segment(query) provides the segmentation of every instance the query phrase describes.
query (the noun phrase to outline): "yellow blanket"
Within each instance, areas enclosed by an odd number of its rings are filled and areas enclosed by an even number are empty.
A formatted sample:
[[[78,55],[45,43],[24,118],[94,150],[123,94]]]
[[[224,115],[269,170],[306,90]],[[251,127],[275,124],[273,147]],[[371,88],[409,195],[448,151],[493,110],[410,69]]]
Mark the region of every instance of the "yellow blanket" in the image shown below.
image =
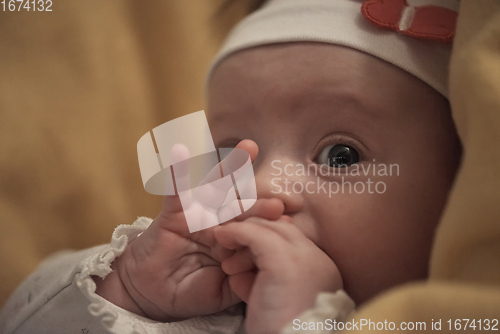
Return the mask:
[[[205,71],[216,50],[218,38],[209,28],[218,1],[155,1],[101,0],[67,1],[53,1],[52,12],[4,11],[0,5],[0,307],[23,278],[33,271],[41,260],[57,250],[86,248],[101,243],[108,243],[112,232],[117,225],[131,223],[139,216],[155,217],[161,207],[161,197],[146,194],[143,188],[137,159],[136,146],[138,139],[152,128],[176,117],[203,109],[203,92]]]

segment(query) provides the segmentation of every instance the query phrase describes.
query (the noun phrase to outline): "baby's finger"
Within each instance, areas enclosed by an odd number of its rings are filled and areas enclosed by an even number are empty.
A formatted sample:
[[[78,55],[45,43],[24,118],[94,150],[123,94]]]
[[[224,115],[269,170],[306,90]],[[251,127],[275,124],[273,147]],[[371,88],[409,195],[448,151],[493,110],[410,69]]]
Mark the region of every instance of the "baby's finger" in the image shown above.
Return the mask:
[[[256,268],[253,258],[252,254],[248,248],[243,248],[238,250],[234,255],[224,260],[221,264],[222,269],[227,275],[232,275],[247,271],[250,271]]]
[[[182,212],[183,208],[180,197],[178,195],[179,189],[186,190],[184,189],[189,189],[189,160],[190,156],[188,148],[182,144],[175,144],[172,148],[170,155],[169,161],[174,165],[174,164],[182,161],[182,168],[176,168],[174,175],[173,175],[176,187],[176,196],[165,196],[163,202],[163,213],[173,213]],[[186,197],[182,201],[189,201],[183,204],[186,206],[191,199]]]
[[[279,219],[282,215],[284,211],[285,207],[283,202],[277,198],[271,198],[269,199],[258,199],[254,205],[249,209],[240,215],[234,218],[235,221],[242,221],[254,216],[270,220],[275,220]]]
[[[248,152],[250,156],[252,163],[258,154],[259,149],[257,144],[253,141],[249,139],[246,139],[241,141],[236,145],[236,148],[239,148],[244,150]]]
[[[262,270],[262,266],[267,267],[272,263],[280,262],[279,258],[288,247],[286,239],[285,238],[263,224],[248,222],[251,220],[258,221],[258,218],[252,218],[244,222],[235,222],[222,226],[218,226],[214,231],[214,235],[217,241],[225,247],[231,249],[236,249],[240,247],[248,247],[253,255],[255,260],[255,264]],[[269,224],[278,224],[278,222],[273,222]]]
[[[293,222],[292,218],[286,215],[282,215],[278,220],[274,221],[270,221],[257,217],[252,217],[246,220],[248,222],[259,225],[263,228],[267,229],[269,234],[273,232],[275,233],[291,244],[298,245],[302,245],[305,243],[310,244],[312,242]]]
[[[208,184],[217,180],[224,176],[223,169],[236,169],[242,165],[243,160],[241,154],[236,153],[238,151],[232,150],[225,158],[210,170],[201,182],[200,185]],[[251,140],[243,140],[234,148],[245,150],[250,156],[250,160],[253,161],[258,153],[258,148],[256,143]]]
[[[256,278],[256,273],[252,271],[248,271],[250,272],[245,272],[234,275],[229,277],[229,284],[231,288],[238,297],[245,302],[248,303],[249,298],[251,290]]]
[[[236,145],[236,150],[232,150],[221,162],[212,168],[197,188],[194,199],[204,206],[212,209],[217,212],[225,200],[229,191],[233,186],[233,177],[228,174],[249,165],[251,161],[249,152],[244,153],[240,147],[247,147],[255,155],[257,150],[256,145],[254,142],[247,140],[242,144]]]

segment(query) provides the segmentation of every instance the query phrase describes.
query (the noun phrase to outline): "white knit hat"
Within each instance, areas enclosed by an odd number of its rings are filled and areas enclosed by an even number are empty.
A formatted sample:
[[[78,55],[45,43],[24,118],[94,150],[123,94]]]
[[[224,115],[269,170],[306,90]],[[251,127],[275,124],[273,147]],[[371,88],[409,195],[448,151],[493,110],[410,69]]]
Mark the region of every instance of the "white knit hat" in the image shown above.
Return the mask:
[[[210,67],[207,78],[207,83],[215,69],[225,57],[237,51],[261,45],[288,42],[310,41],[335,44],[350,47],[370,54],[395,65],[419,78],[447,97],[448,66],[452,46],[450,42],[453,37],[458,9],[458,0],[277,0],[270,0],[261,8],[245,18],[233,29]]]

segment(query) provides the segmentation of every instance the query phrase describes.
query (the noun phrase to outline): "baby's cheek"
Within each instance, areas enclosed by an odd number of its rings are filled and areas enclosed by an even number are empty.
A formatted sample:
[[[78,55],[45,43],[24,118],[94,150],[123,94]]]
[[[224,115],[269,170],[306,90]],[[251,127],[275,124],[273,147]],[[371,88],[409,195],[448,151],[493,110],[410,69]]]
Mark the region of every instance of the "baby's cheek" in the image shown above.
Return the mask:
[[[344,288],[353,298],[356,302],[361,303],[378,293],[395,285],[424,277],[426,273],[428,256],[429,242],[432,238],[425,230],[418,226],[418,218],[405,212],[406,205],[401,205],[401,198],[395,190],[381,194],[343,194],[326,201],[317,201],[315,216],[318,224],[319,245],[338,266],[344,282]]]

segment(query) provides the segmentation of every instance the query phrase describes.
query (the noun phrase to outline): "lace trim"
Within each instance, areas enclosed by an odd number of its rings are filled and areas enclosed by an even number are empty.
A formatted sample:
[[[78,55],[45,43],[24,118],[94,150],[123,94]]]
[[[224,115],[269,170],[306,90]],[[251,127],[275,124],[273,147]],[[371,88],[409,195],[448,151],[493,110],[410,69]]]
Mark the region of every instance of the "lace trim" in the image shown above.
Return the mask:
[[[152,219],[145,217],[140,217],[131,225],[119,225],[113,233],[111,243],[98,253],[87,258],[81,263],[82,271],[75,276],[76,284],[80,290],[91,302],[87,309],[93,316],[101,318],[102,325],[113,333],[130,334],[152,333],[152,329],[159,333],[164,333],[167,328],[169,333],[183,333],[190,328],[194,329],[217,330],[221,333],[235,333],[243,322],[243,316],[241,308],[237,305],[213,315],[201,317],[197,317],[174,323],[161,323],[131,313],[109,302],[95,293],[96,286],[90,275],[95,275],[104,278],[112,271],[110,266],[114,259],[122,254],[127,246],[151,224]]]
[[[323,292],[317,295],[315,306],[303,313],[286,326],[282,331],[281,334],[288,334],[297,333],[298,327],[304,323],[321,323],[326,324],[326,320],[341,322],[351,316],[354,311],[355,305],[352,299],[347,294],[344,290],[340,290],[334,293],[328,292]],[[311,334],[320,334],[333,333],[333,330],[316,328],[306,331]]]

